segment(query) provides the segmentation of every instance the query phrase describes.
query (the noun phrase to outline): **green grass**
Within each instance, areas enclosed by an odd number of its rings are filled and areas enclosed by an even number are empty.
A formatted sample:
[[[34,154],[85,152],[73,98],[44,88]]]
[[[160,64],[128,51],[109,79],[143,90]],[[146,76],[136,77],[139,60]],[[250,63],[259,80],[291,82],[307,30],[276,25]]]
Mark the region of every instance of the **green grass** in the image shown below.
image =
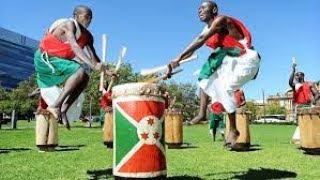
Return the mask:
[[[320,156],[306,155],[294,145],[289,143],[295,127],[288,125],[251,125],[251,143],[255,145],[252,151],[246,152],[234,152],[228,151],[222,148],[222,141],[218,141],[213,143],[208,131],[207,125],[199,125],[184,128],[184,142],[190,143],[190,147],[181,149],[167,149],[167,157],[168,175],[169,179],[279,179],[320,179]],[[61,127],[59,130],[60,146],[69,146],[60,148],[61,151],[57,151],[49,153],[38,153],[35,144],[34,122],[18,121],[18,130],[9,130],[5,124],[0,132],[0,179],[85,179],[92,178],[101,179],[112,178],[110,170],[112,166],[112,150],[106,149],[102,143],[102,134],[101,129],[97,127],[89,128],[84,127],[84,124],[77,124],[70,132]]]

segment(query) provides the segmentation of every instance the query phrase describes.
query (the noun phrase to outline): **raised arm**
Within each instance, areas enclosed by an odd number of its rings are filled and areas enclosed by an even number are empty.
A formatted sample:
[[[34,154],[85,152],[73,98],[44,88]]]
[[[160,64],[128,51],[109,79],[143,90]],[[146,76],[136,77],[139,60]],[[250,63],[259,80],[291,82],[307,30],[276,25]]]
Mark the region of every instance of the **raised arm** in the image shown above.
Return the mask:
[[[76,56],[82,61],[89,65],[92,69],[99,71],[104,70],[104,68],[101,64],[91,60],[85,53],[81,47],[78,44],[75,37],[76,28],[74,22],[72,21],[68,21],[62,28],[65,33],[65,36],[71,47]]]
[[[172,69],[176,68],[179,64],[180,61],[184,59],[189,57],[206,42],[206,40],[216,33],[221,32],[225,26],[225,25],[227,22],[227,18],[224,16],[220,16],[216,18],[209,27],[208,30],[201,33],[185,48],[181,54],[172,61],[170,63],[168,66],[168,69],[167,74],[171,74]]]
[[[292,65],[292,72],[289,79],[289,83],[290,87],[294,90],[295,89],[294,85],[295,87],[294,82],[294,78],[296,69],[296,65],[294,62]]]

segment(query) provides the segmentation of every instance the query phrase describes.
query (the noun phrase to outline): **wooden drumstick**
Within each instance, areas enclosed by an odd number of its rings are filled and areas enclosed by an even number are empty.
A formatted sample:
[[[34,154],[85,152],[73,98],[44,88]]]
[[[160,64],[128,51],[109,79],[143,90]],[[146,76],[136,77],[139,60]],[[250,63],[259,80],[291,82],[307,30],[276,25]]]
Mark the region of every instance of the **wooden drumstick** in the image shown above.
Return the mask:
[[[120,53],[117,64],[115,70],[116,74],[120,68],[121,64],[124,60],[125,54],[126,56],[127,49],[126,47],[122,47],[121,53]],[[108,92],[110,91],[112,86],[114,82],[114,78],[112,78],[108,86],[107,92]]]
[[[150,83],[155,83],[166,78],[167,78],[167,74],[164,74],[156,78],[151,80],[151,81],[148,82]],[[171,75],[174,75],[183,71],[184,70],[180,69],[176,71],[171,73]]]
[[[145,69],[140,71],[142,72],[140,74],[144,76],[147,75],[153,74],[159,72],[159,71],[163,71],[167,69],[167,65],[163,65],[165,66],[160,66],[155,68],[149,69]],[[191,61],[192,60],[194,60],[198,58],[198,56],[196,55],[194,55],[190,57],[183,60],[178,63],[181,64]]]
[[[107,39],[106,34],[103,34],[102,37],[102,63],[106,63],[106,55]],[[104,84],[104,74],[106,73],[102,72],[101,71],[100,78],[100,82],[99,91],[103,91],[104,87],[103,88]]]

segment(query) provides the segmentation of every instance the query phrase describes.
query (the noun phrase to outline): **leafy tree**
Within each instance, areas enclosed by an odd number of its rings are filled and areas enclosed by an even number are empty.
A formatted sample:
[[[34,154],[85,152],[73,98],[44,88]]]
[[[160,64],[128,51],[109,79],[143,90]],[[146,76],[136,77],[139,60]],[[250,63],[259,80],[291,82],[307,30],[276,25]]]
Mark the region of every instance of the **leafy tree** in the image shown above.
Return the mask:
[[[278,104],[269,104],[266,109],[266,113],[271,115],[278,114],[284,114],[285,116],[286,112],[286,111],[284,107],[282,107]]]
[[[199,104],[199,98],[196,94],[197,87],[194,85],[190,83],[176,83],[175,81],[171,81],[167,83],[166,84],[166,88],[169,92],[172,100],[174,96],[176,99],[175,103],[172,106],[176,108],[182,110],[184,120],[189,120],[195,116],[195,112],[198,112]]]

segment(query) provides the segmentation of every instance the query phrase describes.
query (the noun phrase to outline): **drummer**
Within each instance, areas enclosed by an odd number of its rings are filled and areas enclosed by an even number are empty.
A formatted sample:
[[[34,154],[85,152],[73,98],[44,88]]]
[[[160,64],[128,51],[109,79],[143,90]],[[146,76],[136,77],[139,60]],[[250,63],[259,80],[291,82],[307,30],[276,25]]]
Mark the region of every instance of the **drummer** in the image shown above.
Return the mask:
[[[296,109],[300,107],[307,107],[313,105],[311,104],[316,104],[316,101],[320,98],[316,87],[313,83],[305,81],[303,72],[296,72],[296,65],[294,62],[292,65],[292,72],[290,76],[289,83],[289,84],[293,91],[293,102],[295,106],[294,120],[295,119],[296,121]]]

